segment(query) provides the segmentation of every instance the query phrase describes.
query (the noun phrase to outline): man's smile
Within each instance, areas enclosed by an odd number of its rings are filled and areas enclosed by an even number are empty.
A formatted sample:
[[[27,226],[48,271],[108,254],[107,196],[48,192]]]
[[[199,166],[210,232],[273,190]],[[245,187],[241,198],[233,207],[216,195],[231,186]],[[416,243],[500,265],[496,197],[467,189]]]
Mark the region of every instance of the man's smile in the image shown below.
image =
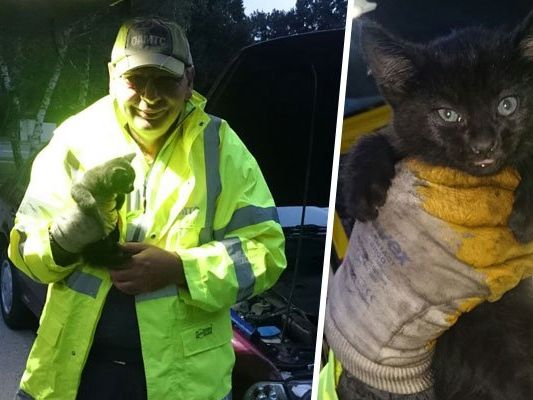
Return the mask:
[[[163,116],[166,112],[167,110],[163,108],[164,109],[159,109],[155,110],[147,109],[143,110],[136,108],[134,108],[134,112],[139,116],[144,119],[149,120],[153,120],[158,119]]]

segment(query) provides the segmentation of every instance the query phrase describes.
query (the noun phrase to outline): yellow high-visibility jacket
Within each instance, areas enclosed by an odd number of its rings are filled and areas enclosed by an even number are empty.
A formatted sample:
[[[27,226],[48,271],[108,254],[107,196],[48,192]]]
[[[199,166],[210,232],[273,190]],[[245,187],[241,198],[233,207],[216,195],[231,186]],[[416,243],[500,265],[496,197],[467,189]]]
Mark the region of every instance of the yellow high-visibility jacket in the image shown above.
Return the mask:
[[[36,340],[31,351],[21,383],[21,392],[33,399],[74,400],[93,337],[111,283],[108,271],[78,262],[65,267],[55,264],[50,250],[49,228],[54,218],[75,206],[70,194],[72,182],[85,171],[110,159],[133,152],[138,153],[132,163],[136,173],[135,188],[120,211],[121,240],[149,243],[178,254],[183,262],[188,289],[172,285],[153,292],[136,296],[136,305],[149,399],[220,400],[231,390],[231,373],[235,358],[231,344],[232,330],[229,309],[234,303],[263,291],[273,285],[285,267],[284,238],[272,197],[255,160],[227,123],[204,112],[205,99],[195,92],[185,111],[186,117],[167,141],[152,165],[148,164],[138,146],[128,134],[115,109],[112,98],[107,96],[63,123],[56,131],[51,141],[35,159],[29,186],[19,209],[10,239],[9,256],[17,267],[35,280],[50,284]]]
[[[342,367],[335,358],[333,352],[330,350],[328,354],[328,361],[321,370],[319,377],[318,391],[317,400],[338,400],[336,389],[340,376],[342,372]]]

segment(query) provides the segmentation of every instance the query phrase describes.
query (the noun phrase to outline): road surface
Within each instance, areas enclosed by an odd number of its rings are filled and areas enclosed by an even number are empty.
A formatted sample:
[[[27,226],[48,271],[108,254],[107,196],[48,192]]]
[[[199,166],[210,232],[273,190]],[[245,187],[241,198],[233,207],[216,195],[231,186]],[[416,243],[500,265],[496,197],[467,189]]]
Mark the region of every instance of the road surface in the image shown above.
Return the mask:
[[[15,331],[8,329],[0,315],[0,400],[13,400],[14,393],[16,392],[25,364],[28,353],[35,337],[35,333],[29,330]]]

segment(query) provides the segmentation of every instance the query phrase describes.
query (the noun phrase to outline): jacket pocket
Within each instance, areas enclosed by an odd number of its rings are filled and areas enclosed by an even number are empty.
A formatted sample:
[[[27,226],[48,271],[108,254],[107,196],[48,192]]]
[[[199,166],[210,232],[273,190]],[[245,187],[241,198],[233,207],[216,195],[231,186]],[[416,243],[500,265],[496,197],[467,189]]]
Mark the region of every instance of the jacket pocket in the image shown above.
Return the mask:
[[[183,344],[184,356],[187,357],[221,346],[231,341],[232,335],[232,329],[224,325],[207,322],[207,323],[190,328],[181,333],[181,337]]]

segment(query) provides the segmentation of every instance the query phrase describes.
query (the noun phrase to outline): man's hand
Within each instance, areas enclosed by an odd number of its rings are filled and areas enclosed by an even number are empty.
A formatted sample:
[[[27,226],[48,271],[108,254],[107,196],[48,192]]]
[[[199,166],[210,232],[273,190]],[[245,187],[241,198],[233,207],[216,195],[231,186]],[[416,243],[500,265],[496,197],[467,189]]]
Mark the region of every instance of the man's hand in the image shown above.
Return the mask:
[[[134,295],[143,293],[151,292],[172,284],[186,286],[185,277],[181,260],[177,254],[167,251],[155,246],[141,243],[129,242],[120,246],[123,251],[132,255],[122,265],[118,266],[119,269],[110,271],[111,279],[113,283],[118,289],[127,294]]]
[[[136,154],[132,153],[125,156],[115,158],[88,170],[79,181],[74,184],[71,189],[71,194],[76,206],[73,210],[56,218],[51,227],[50,232],[55,242],[64,250],[72,254],[79,254],[85,246],[103,239],[111,233],[116,227],[118,219],[118,210],[124,202],[125,194],[132,191],[135,177],[135,172],[130,163]]]

